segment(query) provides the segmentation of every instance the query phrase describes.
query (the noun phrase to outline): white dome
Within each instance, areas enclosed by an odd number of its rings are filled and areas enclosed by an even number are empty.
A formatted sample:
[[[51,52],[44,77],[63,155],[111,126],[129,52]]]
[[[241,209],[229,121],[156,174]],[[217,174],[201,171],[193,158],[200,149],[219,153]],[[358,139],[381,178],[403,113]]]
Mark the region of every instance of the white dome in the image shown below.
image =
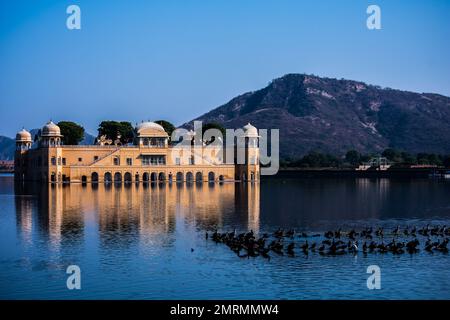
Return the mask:
[[[257,128],[252,125],[249,123],[243,127],[244,132],[244,136],[247,137],[258,137],[258,132]]]
[[[54,123],[51,121],[50,121],[42,128],[41,132],[41,136],[46,137],[60,137],[61,135],[59,126],[58,126]]]
[[[17,132],[16,137],[16,141],[19,142],[32,142],[32,138],[30,132],[24,129],[20,130],[22,131]]]
[[[162,126],[154,122],[146,121],[148,122],[143,122],[139,123],[136,127],[136,132],[139,137],[146,137],[167,136],[167,134]]]
[[[136,128],[138,130],[145,128],[150,128],[162,131],[164,131],[164,128],[160,125],[154,122],[148,121],[146,122],[142,122],[137,125]]]

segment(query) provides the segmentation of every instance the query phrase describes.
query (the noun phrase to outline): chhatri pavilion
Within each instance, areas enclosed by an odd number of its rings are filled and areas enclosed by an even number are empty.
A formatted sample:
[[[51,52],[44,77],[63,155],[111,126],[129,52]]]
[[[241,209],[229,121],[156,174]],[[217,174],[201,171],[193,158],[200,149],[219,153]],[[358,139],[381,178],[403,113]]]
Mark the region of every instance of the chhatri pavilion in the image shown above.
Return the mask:
[[[243,127],[243,137],[245,141],[245,163],[226,163],[225,158],[226,148],[217,146],[203,144],[199,146],[185,147],[169,143],[169,136],[162,126],[154,122],[142,122],[135,127],[133,143],[125,145],[110,143],[100,138],[95,145],[63,145],[60,128],[54,122],[50,121],[42,127],[34,144],[32,136],[27,130],[23,129],[16,134],[15,169],[15,179],[19,181],[39,181],[57,183],[140,182],[189,181],[225,181],[229,180],[258,181],[260,176],[258,136],[258,130],[250,124]]]

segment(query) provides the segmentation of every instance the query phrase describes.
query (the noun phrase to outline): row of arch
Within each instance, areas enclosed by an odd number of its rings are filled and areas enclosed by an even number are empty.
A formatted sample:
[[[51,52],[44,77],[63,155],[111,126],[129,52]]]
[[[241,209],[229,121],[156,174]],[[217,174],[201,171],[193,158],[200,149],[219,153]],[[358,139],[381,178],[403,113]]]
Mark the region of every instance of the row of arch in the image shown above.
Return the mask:
[[[106,172],[103,177],[103,181],[107,183],[116,182],[114,183],[119,183],[126,182],[124,183],[135,182],[163,182],[165,181],[174,182],[172,181],[181,182],[185,181],[190,182],[200,182],[204,181],[202,172],[193,173],[188,171],[185,176],[182,172],[178,172],[174,175],[170,172],[166,177],[166,173],[162,172],[159,173],[155,172],[148,173],[148,172],[143,173],[141,177],[138,173],[133,177],[131,173],[127,172],[123,175],[119,172],[114,173],[114,175],[110,172]],[[100,181],[98,172],[92,172],[90,182],[96,183]],[[214,172],[209,172],[207,177],[207,181],[212,182],[216,181],[216,176]],[[82,184],[88,182],[88,177],[84,174],[81,179]],[[224,181],[224,176],[219,174],[218,181]]]

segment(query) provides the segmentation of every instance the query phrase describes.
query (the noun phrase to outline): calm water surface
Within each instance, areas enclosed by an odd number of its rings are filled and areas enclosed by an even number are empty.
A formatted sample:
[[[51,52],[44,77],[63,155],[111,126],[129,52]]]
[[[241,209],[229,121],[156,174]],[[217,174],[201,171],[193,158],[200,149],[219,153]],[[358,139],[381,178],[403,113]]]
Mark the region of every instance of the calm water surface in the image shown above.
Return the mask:
[[[39,185],[14,186],[12,177],[0,175],[0,298],[5,299],[233,299],[411,299],[450,299],[450,256],[446,254],[421,252],[415,255],[369,254],[348,255],[333,257],[314,254],[291,257],[273,255],[270,261],[260,258],[240,259],[225,246],[205,240],[205,230],[242,231],[251,229],[258,233],[271,232],[280,227],[313,232],[320,232],[341,226],[350,228],[381,225],[390,228],[400,225],[450,224],[450,182],[433,180],[357,179],[326,179],[266,180],[258,184],[178,184],[114,186],[90,185],[51,186]],[[82,274],[82,290],[66,289],[66,267],[73,264],[80,266]],[[382,273],[381,290],[368,290],[366,268],[373,264],[379,265]]]

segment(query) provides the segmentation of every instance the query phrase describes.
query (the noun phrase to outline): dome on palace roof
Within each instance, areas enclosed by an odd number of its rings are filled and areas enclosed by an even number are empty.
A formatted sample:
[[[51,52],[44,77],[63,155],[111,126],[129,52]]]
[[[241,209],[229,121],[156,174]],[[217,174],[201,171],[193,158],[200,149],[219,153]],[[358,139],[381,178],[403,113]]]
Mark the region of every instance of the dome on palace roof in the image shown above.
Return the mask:
[[[147,122],[143,122],[139,123],[136,127],[136,132],[138,137],[167,137],[168,135],[162,126],[154,122],[148,121]]]
[[[249,123],[243,127],[244,132],[244,136],[247,137],[258,137],[258,132],[257,128],[252,125]]]
[[[46,137],[60,137],[61,135],[59,126],[58,126],[50,120],[46,125],[44,125],[41,131],[41,136]]]
[[[23,129],[18,132],[17,131],[16,137],[16,141],[19,142],[32,142],[32,138],[30,132],[24,129]]]

